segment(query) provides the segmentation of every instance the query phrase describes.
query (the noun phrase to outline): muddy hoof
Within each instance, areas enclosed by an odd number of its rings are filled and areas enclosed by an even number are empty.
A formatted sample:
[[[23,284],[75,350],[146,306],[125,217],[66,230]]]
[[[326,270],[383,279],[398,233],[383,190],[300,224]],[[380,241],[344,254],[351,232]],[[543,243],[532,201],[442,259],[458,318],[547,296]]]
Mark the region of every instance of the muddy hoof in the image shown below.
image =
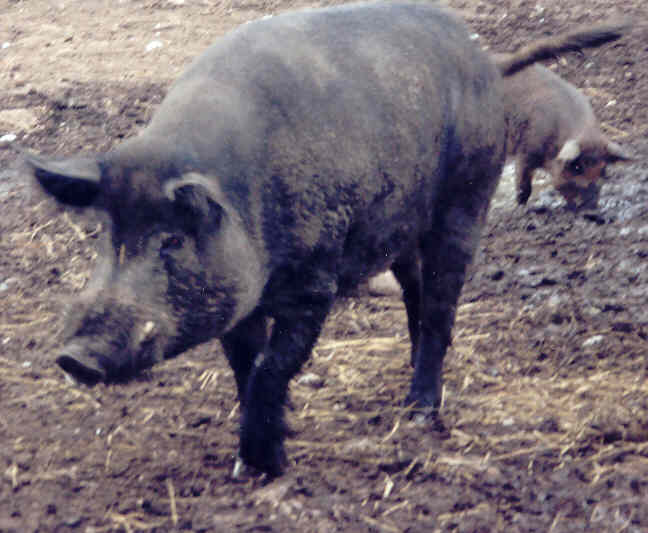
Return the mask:
[[[403,405],[411,408],[410,414],[410,418],[420,417],[421,415],[427,419],[433,419],[438,416],[441,405],[441,400],[437,393],[434,391],[418,392],[411,391],[406,398]]]
[[[56,360],[57,364],[68,374],[77,381],[89,386],[93,386],[102,381],[107,381],[108,373],[97,358],[83,354],[80,350],[76,350],[73,346],[65,350]]]

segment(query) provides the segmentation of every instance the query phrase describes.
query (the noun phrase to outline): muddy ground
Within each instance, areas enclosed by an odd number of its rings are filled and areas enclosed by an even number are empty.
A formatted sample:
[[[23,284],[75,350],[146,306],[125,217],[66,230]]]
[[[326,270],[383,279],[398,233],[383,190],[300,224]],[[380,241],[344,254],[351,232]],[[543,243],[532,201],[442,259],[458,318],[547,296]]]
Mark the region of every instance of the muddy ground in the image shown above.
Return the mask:
[[[494,202],[471,278],[464,289],[445,374],[443,429],[417,424],[401,406],[411,376],[404,309],[399,299],[362,296],[338,302],[309,364],[292,386],[288,418],[295,434],[286,442],[291,464],[285,476],[269,484],[258,478],[231,479],[239,416],[233,378],[216,341],[151,369],[131,384],[88,389],[69,386],[52,360],[64,302],[84,287],[95,255],[94,244],[101,229],[94,221],[61,211],[28,190],[17,164],[19,144],[36,151],[63,154],[106,149],[141,129],[182,67],[222,33],[248,20],[309,4],[280,0],[211,0],[30,1],[6,0],[0,5],[0,370],[0,532],[51,531],[353,531],[406,532],[451,531],[648,532],[648,307],[648,34],[639,27],[617,44],[560,59],[554,68],[589,95],[608,135],[637,154],[637,162],[612,170],[597,213],[569,213],[549,186],[539,182],[528,206],[516,207],[508,173]],[[579,24],[604,20],[616,13],[615,0],[509,0],[490,2],[453,0],[486,47],[499,52]],[[625,1],[622,13],[638,21],[646,17],[642,0]]]

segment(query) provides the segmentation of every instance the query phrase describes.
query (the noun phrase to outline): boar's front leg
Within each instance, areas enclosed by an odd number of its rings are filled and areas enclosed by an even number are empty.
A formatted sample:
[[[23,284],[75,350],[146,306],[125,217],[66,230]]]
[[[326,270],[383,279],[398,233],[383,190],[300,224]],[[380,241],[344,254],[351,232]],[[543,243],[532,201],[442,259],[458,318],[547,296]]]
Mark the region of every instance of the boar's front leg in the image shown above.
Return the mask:
[[[263,352],[267,341],[267,334],[266,330],[267,320],[264,314],[258,309],[235,326],[233,329],[221,338],[221,343],[235,376],[239,400],[243,406],[245,400],[245,393],[250,374],[257,356]]]
[[[283,442],[286,429],[283,418],[283,406],[286,401],[289,381],[299,370],[308,357],[318,337],[335,295],[335,290],[323,290],[318,290],[291,294],[290,303],[284,303],[281,308],[273,312],[275,320],[271,336],[264,353],[255,363],[250,375],[246,390],[241,426],[240,447],[240,456],[246,464],[266,473],[271,477],[280,476],[285,458]],[[335,287],[335,283],[327,285]]]

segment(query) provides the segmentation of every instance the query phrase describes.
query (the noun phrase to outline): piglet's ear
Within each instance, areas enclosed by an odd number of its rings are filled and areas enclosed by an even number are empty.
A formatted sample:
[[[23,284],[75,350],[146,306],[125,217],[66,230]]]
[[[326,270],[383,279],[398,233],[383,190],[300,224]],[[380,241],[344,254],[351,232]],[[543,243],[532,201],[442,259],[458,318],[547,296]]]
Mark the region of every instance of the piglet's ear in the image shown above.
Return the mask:
[[[36,155],[26,154],[24,159],[36,180],[48,194],[52,195],[61,203],[72,206],[85,207],[91,205],[99,192],[101,176],[101,171],[95,158],[85,157],[75,157],[59,160],[44,158]]]
[[[607,153],[606,160],[608,163],[627,162],[631,161],[634,159],[626,150],[616,143],[609,141],[607,145]]]
[[[579,143],[576,139],[568,139],[562,147],[557,157],[557,159],[564,162],[573,161],[580,157],[581,149]]]
[[[220,226],[224,211],[222,207],[209,189],[203,184],[195,181],[179,179],[166,187],[167,197],[172,201],[175,214],[181,224],[190,231],[197,234],[216,230]]]

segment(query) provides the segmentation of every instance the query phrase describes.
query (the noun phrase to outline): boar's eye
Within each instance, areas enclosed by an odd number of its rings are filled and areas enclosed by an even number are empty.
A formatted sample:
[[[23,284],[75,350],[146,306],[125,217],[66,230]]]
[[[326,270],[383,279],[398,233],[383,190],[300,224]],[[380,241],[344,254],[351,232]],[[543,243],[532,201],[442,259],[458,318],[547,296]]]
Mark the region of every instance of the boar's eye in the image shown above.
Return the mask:
[[[162,255],[171,251],[181,249],[184,243],[184,237],[180,235],[171,235],[163,240],[161,246],[160,250],[160,254]]]
[[[568,169],[571,174],[578,175],[582,174],[584,172],[584,168],[582,163],[580,159],[576,159],[574,160],[569,162],[567,166]]]

